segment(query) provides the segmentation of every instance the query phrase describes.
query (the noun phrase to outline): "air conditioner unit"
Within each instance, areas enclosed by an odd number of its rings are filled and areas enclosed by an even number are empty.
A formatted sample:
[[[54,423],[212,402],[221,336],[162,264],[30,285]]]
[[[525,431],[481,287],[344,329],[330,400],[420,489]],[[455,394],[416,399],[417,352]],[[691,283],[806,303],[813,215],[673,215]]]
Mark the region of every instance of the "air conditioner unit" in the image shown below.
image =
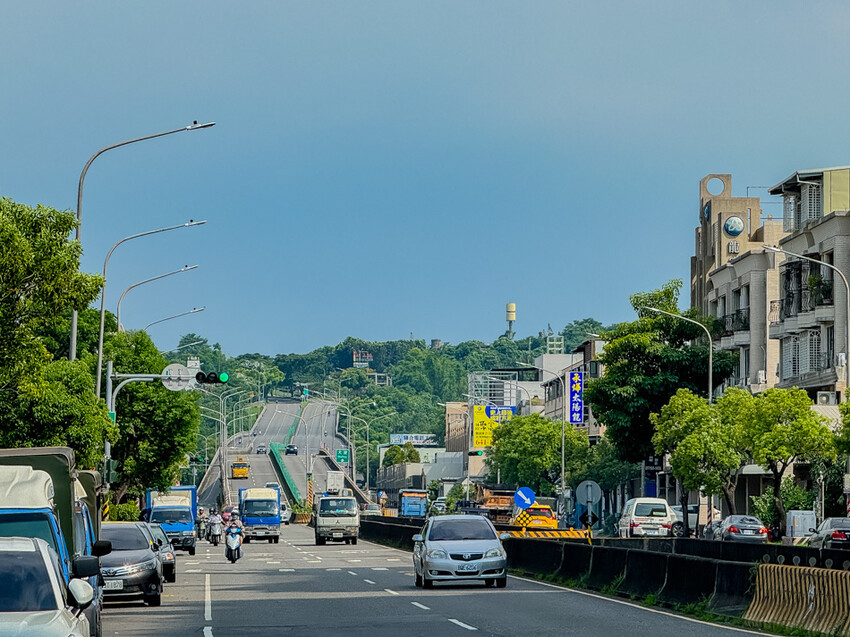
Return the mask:
[[[766,370],[758,370],[757,375],[757,382],[760,384],[764,384],[767,382],[766,375]]]
[[[838,405],[837,392],[833,391],[818,391],[817,394],[817,405]]]

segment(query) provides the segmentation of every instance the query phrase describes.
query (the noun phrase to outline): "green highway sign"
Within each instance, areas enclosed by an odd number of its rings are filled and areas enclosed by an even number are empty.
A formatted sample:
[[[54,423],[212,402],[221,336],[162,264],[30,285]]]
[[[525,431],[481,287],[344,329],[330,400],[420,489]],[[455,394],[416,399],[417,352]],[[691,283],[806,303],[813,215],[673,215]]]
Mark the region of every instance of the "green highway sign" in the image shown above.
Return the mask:
[[[339,463],[349,463],[349,449],[336,449],[336,461]]]

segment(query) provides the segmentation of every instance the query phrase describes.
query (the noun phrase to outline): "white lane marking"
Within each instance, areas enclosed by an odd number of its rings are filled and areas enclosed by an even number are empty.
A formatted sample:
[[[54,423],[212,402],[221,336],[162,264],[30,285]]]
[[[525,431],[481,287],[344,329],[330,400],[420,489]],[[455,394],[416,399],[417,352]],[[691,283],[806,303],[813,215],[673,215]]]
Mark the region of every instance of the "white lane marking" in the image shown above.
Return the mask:
[[[372,569],[370,570],[377,571],[387,571],[388,569],[389,568],[381,567],[372,567]]]
[[[282,562],[280,561],[268,561],[265,563],[270,564],[279,564]]]
[[[387,558],[387,561],[390,562],[397,562],[402,560],[399,558]]]
[[[430,610],[430,608],[420,603],[416,602],[411,602],[411,604],[421,609],[426,610]]]
[[[186,564],[189,565],[196,565],[200,563],[199,561],[187,561]]]
[[[186,573],[201,573],[202,571],[202,569],[188,569],[187,568]]]
[[[289,568],[282,568],[277,570],[279,570],[279,572],[295,572],[295,569]]]
[[[204,637],[213,637],[212,627],[210,626],[206,626],[204,627],[204,631],[203,633]]]
[[[359,559],[348,559],[350,560],[346,560],[350,563],[358,563],[363,561]]]
[[[307,563],[321,563],[321,560],[307,560]]]
[[[205,621],[212,621],[211,610],[211,604],[210,581],[210,576],[208,573],[205,577],[205,606],[204,617]]]
[[[357,574],[358,573],[349,570],[348,573],[351,575],[356,576]]]
[[[343,569],[339,568],[326,568],[326,571],[340,571]]]
[[[364,579],[363,581],[369,584],[375,585],[374,584],[376,583],[373,581],[368,579]]]
[[[390,589],[386,589],[385,587],[385,592],[389,593],[389,594],[397,596],[401,594],[397,592]]]
[[[475,631],[479,630],[477,628],[464,623],[459,621],[459,620],[448,618],[448,622],[449,621],[461,627],[471,631]]]

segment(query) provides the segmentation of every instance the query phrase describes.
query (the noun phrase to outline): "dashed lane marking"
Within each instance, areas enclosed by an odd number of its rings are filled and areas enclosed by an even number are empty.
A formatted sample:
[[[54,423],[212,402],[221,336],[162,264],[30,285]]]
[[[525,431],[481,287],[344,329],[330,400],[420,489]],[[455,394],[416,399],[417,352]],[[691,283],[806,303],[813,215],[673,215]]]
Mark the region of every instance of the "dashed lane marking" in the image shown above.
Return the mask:
[[[471,631],[475,631],[479,630],[477,628],[464,623],[456,619],[449,618],[448,621],[449,621],[461,627]]]
[[[364,579],[363,581],[369,584],[373,585],[376,583],[373,581],[368,579]]]
[[[430,608],[420,603],[416,602],[411,602],[411,604],[423,610],[430,610]]]
[[[397,592],[390,589],[385,589],[387,588],[383,589],[389,594],[398,596],[401,594]]]
[[[358,573],[349,570],[348,573],[351,575],[356,576],[357,574]]]
[[[343,569],[339,568],[326,568],[326,571],[340,571]]]
[[[387,571],[388,569],[389,568],[381,567],[372,567],[371,570],[376,571]]]
[[[202,569],[188,569],[187,568],[186,573],[201,573],[202,571]]]
[[[295,569],[289,568],[282,568],[277,570],[280,572],[295,572]]]

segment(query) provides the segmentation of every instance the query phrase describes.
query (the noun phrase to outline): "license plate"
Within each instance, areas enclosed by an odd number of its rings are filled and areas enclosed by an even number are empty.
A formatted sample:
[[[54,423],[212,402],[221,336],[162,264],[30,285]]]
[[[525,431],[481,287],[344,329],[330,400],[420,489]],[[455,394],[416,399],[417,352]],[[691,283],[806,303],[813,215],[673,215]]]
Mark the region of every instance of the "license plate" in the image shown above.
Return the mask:
[[[333,533],[333,537],[336,538],[342,538],[343,536],[343,534],[341,533]]]
[[[265,533],[265,531],[258,531],[257,530],[256,535],[264,535]]]
[[[458,571],[477,571],[477,565],[472,563],[467,563],[465,564],[459,564],[457,568]]]
[[[752,530],[744,529],[743,532],[744,535],[754,535],[754,531]]]
[[[123,590],[123,580],[106,580],[104,586],[104,590]]]

